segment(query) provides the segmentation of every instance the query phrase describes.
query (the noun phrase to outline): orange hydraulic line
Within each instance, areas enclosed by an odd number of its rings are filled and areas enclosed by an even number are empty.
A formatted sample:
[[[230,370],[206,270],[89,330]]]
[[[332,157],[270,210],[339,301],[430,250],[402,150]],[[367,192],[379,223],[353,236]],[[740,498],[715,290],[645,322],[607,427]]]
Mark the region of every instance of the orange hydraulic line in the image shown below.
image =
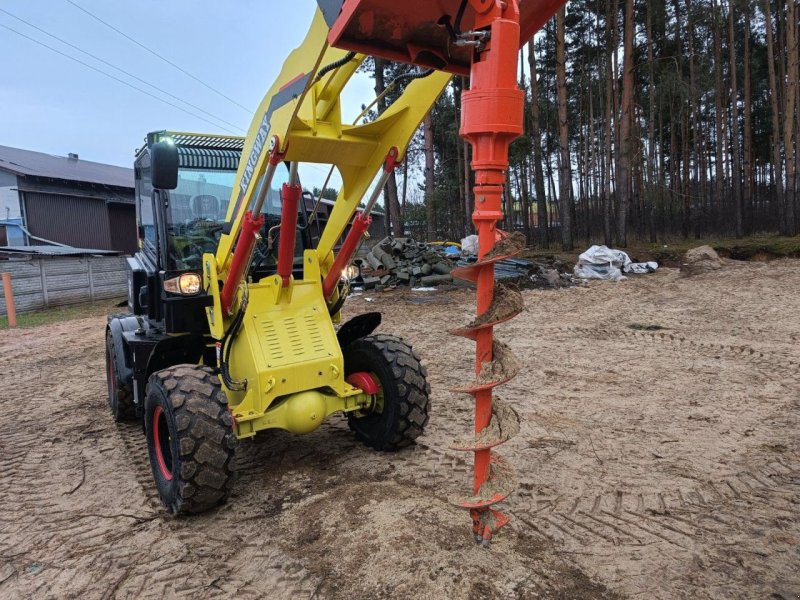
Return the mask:
[[[520,38],[519,12],[517,0],[488,3],[489,9],[477,17],[475,31],[488,27],[491,34],[485,48],[476,53],[471,67],[471,88],[462,95],[462,114],[461,135],[470,142],[473,148],[473,168],[476,184],[474,189],[475,207],[473,218],[479,237],[479,262],[494,248],[497,221],[502,220],[502,197],[508,160],[508,151],[510,143],[523,132],[524,93],[519,89],[516,78],[518,53]],[[477,315],[482,315],[489,309],[493,301],[494,279],[494,266],[490,264],[480,267],[477,278]],[[475,433],[479,433],[489,425],[492,417],[492,390],[476,391]],[[480,375],[481,365],[492,360],[493,328],[487,328],[477,332],[476,373]],[[475,451],[474,491],[476,495],[489,476],[491,449]]]
[[[6,303],[7,316],[9,328],[13,328],[17,326],[16,313],[10,273],[3,271],[2,276],[3,286]]]

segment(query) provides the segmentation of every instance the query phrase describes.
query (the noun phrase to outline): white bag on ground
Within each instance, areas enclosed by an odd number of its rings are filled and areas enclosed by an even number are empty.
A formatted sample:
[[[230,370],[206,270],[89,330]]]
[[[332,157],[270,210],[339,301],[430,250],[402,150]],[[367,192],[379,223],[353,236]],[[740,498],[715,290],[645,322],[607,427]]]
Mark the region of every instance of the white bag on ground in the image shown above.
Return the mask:
[[[584,279],[595,279],[621,281],[628,279],[622,274],[622,269],[632,262],[629,256],[623,251],[611,249],[604,245],[594,245],[579,256],[578,264],[574,267],[574,273],[576,277]]]
[[[473,255],[477,255],[479,248],[478,243],[479,239],[477,235],[471,235],[461,240],[461,250],[462,254],[466,256]]]
[[[626,252],[615,249],[611,249],[604,245],[594,245],[579,256],[578,264],[574,267],[574,273],[576,277],[584,279],[596,279],[618,281],[623,281],[627,279],[622,273],[642,274],[653,272],[658,268],[657,262],[633,263]]]

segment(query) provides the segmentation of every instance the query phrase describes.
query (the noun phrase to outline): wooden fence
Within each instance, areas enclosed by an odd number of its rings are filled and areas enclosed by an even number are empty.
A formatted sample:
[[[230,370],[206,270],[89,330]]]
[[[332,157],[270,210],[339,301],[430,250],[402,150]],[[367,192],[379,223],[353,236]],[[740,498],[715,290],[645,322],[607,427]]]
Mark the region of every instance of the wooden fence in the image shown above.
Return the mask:
[[[17,313],[34,311],[40,309],[107,299],[118,298],[122,300],[127,297],[127,278],[125,257],[55,257],[0,261],[0,272],[10,272]],[[0,294],[0,315],[6,315],[5,297]]]

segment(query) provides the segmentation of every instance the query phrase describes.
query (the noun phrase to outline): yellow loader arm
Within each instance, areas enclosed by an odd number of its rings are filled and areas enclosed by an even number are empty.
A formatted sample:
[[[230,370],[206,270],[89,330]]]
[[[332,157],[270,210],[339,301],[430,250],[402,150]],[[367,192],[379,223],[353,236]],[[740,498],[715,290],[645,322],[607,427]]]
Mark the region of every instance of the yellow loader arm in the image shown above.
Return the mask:
[[[246,211],[252,206],[257,190],[269,163],[271,139],[278,138],[280,146],[278,151],[286,161],[332,164],[339,170],[343,184],[317,249],[324,275],[333,263],[333,250],[391,148],[396,147],[401,160],[412,136],[451,78],[447,73],[433,73],[427,78],[410,83],[401,97],[373,122],[353,125],[342,123],[340,94],[365,58],[362,54],[351,57],[347,52],[329,47],[326,40],[329,28],[318,8],[305,41],[289,55],[277,79],[259,106],[248,132],[228,211],[226,229],[216,253],[216,265],[218,278],[225,281],[229,271],[234,247]],[[322,74],[320,67],[337,63],[341,65]]]
[[[356,224],[368,222],[365,216],[352,217],[378,172],[387,163],[393,165],[404,156],[409,141],[451,78],[448,73],[431,73],[408,84],[402,94],[375,121],[353,125],[342,122],[340,94],[366,57],[329,47],[326,40],[330,29],[318,9],[305,41],[289,55],[277,79],[258,108],[247,135],[226,218],[226,225],[215,254],[203,255],[203,285],[214,304],[206,309],[212,338],[216,338],[221,380],[236,423],[237,436],[248,437],[263,429],[278,427],[301,434],[314,429],[328,413],[361,411],[374,397],[346,381],[344,359],[333,323],[341,318],[337,284],[342,266],[334,268],[334,247],[350,224],[357,235],[348,235],[351,250],[361,236]],[[302,279],[294,279],[292,265],[299,186],[293,177],[284,185],[280,243],[287,245],[278,249],[278,274],[256,281],[248,281],[248,266],[264,222],[259,211],[275,168],[281,161],[320,163],[337,167],[343,183],[317,248],[304,251]],[[289,267],[281,271],[281,261],[287,259]]]

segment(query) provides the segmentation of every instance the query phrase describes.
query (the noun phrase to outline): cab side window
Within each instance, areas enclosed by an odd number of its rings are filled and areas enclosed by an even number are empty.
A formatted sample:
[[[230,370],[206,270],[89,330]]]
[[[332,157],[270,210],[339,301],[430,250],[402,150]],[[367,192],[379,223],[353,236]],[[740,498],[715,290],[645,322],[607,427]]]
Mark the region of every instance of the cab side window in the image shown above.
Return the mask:
[[[153,189],[151,182],[150,167],[140,167],[136,183],[137,193],[137,210],[139,218],[139,223],[143,236],[143,241],[147,243],[155,250],[156,246],[156,229],[153,211],[152,195]]]

